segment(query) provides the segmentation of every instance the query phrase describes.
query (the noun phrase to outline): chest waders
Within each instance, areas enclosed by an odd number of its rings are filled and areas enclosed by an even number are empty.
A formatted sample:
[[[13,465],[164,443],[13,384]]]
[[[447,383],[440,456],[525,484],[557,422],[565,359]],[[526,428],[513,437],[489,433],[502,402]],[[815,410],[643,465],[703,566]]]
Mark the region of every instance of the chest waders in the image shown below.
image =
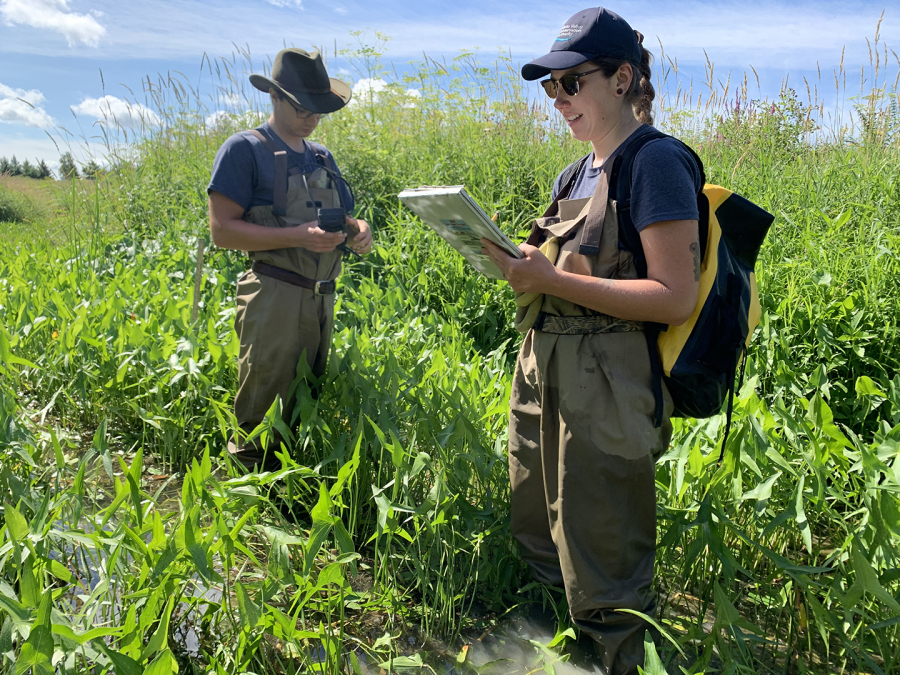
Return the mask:
[[[261,422],[278,395],[282,399],[284,421],[291,426],[295,399],[290,386],[296,377],[309,372],[320,378],[325,372],[333,324],[335,280],[341,270],[341,251],[318,253],[296,247],[283,249],[249,252],[253,267],[238,280],[235,326],[240,342],[238,362],[238,389],[234,403],[236,418],[243,433],[248,434]],[[324,168],[304,167],[287,170],[285,153],[259,131],[254,134],[272,151],[275,165],[275,192],[272,206],[254,206],[243,216],[246,221],[268,227],[289,227],[316,220],[316,208],[341,207],[337,186]],[[282,440],[277,435],[267,448],[260,447],[258,442],[229,444],[229,451],[247,467],[271,465]],[[324,157],[316,157],[324,167]]]
[[[652,587],[656,540],[655,458],[664,451],[672,431],[669,423],[656,427],[650,363],[642,323],[613,318],[547,294],[532,301],[540,303],[519,353],[511,392],[509,431],[509,457],[511,488],[511,529],[534,576],[543,583],[564,588],[573,620],[595,639],[606,673],[620,675],[635,673],[644,660],[643,637],[648,625],[640,618],[616,609],[633,609],[652,616],[656,600]],[[575,200],[557,199],[534,225],[528,243],[539,246],[554,237],[558,240],[557,267],[569,272],[610,279],[636,279],[637,275],[630,252],[619,247],[616,203],[608,199],[608,177],[604,170],[592,198]],[[516,325],[524,321],[530,306],[519,306]],[[665,391],[665,421],[672,411],[671,399]],[[563,185],[560,194],[564,197],[571,186]]]

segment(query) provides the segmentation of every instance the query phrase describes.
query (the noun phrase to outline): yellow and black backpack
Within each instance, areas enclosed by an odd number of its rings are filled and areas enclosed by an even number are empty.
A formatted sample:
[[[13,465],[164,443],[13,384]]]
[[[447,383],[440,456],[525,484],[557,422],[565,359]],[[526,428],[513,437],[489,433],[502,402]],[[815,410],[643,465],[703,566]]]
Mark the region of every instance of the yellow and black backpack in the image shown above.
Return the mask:
[[[754,269],[758,254],[774,217],[759,206],[723,187],[706,183],[703,163],[693,150],[685,145],[694,157],[701,173],[703,187],[698,196],[701,266],[699,298],[691,317],[681,326],[649,324],[645,330],[651,359],[657,426],[661,424],[663,402],[661,382],[665,382],[675,404],[674,416],[704,418],[719,414],[727,400],[727,419],[722,446],[723,454],[731,420],[736,370],[740,363],[742,380],[748,345],[761,314]],[[609,193],[616,200],[619,223],[619,245],[631,252],[639,277],[647,277],[647,266],[639,234],[633,224],[630,213],[633,162],[636,155],[647,142],[668,136],[653,129],[635,138],[615,160],[611,170]]]

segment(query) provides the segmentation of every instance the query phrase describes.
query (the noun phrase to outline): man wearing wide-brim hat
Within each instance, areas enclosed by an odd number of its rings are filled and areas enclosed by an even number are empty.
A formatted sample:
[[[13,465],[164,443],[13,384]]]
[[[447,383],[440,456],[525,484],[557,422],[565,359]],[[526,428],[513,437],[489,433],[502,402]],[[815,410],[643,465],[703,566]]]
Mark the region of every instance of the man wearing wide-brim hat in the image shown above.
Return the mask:
[[[235,326],[240,342],[235,412],[240,430],[229,445],[230,452],[248,468],[272,468],[279,465],[274,453],[286,439],[277,434],[266,444],[250,436],[278,396],[282,402],[284,421],[290,426],[297,402],[295,377],[309,373],[317,378],[324,375],[332,330],[335,282],[341,268],[342,248],[363,255],[372,249],[370,225],[349,215],[355,206],[351,190],[342,177],[331,153],[323,146],[308,140],[323,116],[338,110],[350,102],[351,90],[346,84],[328,76],[320,53],[291,48],[278,52],[269,78],[255,74],[250,76],[251,85],[270,94],[273,113],[258,129],[236,133],[223,144],[216,157],[208,190],[211,235],[216,246],[248,252],[253,265],[238,281]],[[318,226],[319,209],[344,208],[347,232],[327,231]]]

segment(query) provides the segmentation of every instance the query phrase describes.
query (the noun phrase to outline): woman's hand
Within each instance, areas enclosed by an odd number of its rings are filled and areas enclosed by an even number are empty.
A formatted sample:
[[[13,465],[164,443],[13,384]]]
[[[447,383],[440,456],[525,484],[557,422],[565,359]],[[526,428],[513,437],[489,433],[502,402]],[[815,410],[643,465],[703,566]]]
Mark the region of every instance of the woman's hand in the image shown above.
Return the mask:
[[[494,262],[516,292],[552,292],[552,288],[558,277],[558,270],[538,248],[528,244],[522,244],[518,247],[525,255],[524,259],[515,258],[488,240],[483,237],[482,242],[485,254]]]

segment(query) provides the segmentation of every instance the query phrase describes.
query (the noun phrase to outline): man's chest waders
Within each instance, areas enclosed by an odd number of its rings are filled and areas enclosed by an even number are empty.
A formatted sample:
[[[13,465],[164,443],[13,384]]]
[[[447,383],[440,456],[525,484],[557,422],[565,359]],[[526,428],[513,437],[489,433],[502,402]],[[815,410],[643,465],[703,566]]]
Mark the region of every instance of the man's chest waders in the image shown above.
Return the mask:
[[[235,414],[242,431],[247,434],[260,423],[278,395],[282,399],[284,420],[290,424],[295,397],[289,395],[292,380],[306,368],[297,368],[304,353],[306,364],[314,376],[319,377],[325,372],[332,330],[335,282],[341,267],[341,252],[317,253],[298,247],[248,253],[254,264],[238,281],[235,326],[240,342],[238,365],[238,389],[235,399]],[[325,170],[311,167],[287,170],[286,154],[260,133],[254,132],[272,152],[275,165],[275,192],[273,206],[253,206],[243,217],[249,222],[268,227],[289,227],[316,220],[316,208],[341,206],[339,192]],[[252,443],[239,447],[233,443],[228,448],[247,467],[271,463],[282,439],[276,437],[267,449]],[[304,173],[309,185],[309,193],[303,182]]]
[[[573,620],[597,641],[606,672],[617,675],[637,672],[636,665],[643,665],[643,637],[648,625],[638,617],[614,610],[624,608],[653,615],[656,600],[652,587],[656,540],[655,459],[667,447],[671,426],[654,427],[655,401],[651,386],[651,370],[642,323],[609,317],[553,296],[543,296],[534,326],[526,335],[517,362],[510,399],[509,452],[511,487],[511,529],[536,579],[565,589]],[[558,268],[571,272],[609,279],[637,278],[630,252],[619,249],[616,204],[608,198],[605,172],[592,199],[554,201],[544,218],[536,219],[529,243],[539,245],[551,237],[559,238]],[[664,408],[666,423],[673,407],[666,391]],[[529,308],[520,306],[518,320],[522,320]]]

